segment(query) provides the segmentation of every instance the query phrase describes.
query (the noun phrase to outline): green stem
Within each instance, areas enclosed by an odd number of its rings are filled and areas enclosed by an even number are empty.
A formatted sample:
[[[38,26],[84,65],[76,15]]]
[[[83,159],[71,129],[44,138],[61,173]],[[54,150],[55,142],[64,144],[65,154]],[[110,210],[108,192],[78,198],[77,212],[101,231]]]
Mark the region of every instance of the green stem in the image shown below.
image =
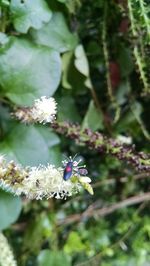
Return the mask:
[[[144,86],[144,94],[146,94],[150,93],[150,88],[147,79],[146,74],[144,68],[145,68],[144,59],[144,58],[142,59],[139,49],[137,44],[135,44],[133,51],[134,56],[139,70],[140,76]],[[134,16],[132,4],[132,0],[128,0],[128,5],[129,15],[131,26],[131,31],[134,39],[138,40],[138,33],[136,27],[136,22]],[[140,45],[140,51],[141,49],[141,43]]]
[[[110,98],[110,100],[112,104],[116,110],[115,119],[114,117],[114,122],[115,124],[118,120],[120,116],[120,108],[113,94],[113,91],[111,81],[109,70],[109,55],[107,43],[107,28],[106,24],[107,18],[107,12],[108,6],[107,8],[107,3],[105,3],[104,10],[104,16],[102,32],[103,51],[104,55],[105,62],[106,68],[106,76],[107,84],[108,94]]]
[[[148,36],[150,41],[150,19],[148,17],[147,12],[144,1],[143,0],[139,0],[140,7],[141,9],[141,13],[144,19],[147,30]]]
[[[1,9],[0,12],[1,10],[0,23],[0,31],[4,33],[5,33],[6,29],[7,21],[7,17],[6,10],[7,9],[3,8],[4,9],[0,8]]]

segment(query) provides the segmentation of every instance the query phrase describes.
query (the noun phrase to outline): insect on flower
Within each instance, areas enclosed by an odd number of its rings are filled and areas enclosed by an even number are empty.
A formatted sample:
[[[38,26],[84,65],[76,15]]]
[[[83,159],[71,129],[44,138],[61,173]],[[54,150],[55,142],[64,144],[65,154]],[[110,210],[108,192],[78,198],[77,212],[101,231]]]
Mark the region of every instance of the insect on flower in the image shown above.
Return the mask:
[[[63,179],[66,181],[71,178],[71,177],[73,174],[77,174],[82,176],[87,174],[88,172],[85,165],[83,166],[78,166],[82,160],[83,159],[79,159],[77,162],[75,159],[77,155],[77,154],[72,158],[71,156],[62,162],[65,168],[64,171],[63,175]]]

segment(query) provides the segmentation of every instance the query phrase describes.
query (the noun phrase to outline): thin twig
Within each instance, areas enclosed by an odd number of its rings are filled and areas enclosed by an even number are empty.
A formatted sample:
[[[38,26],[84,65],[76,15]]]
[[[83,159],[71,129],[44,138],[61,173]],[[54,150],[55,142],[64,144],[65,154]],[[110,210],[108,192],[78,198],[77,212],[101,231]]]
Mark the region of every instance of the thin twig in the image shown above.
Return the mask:
[[[105,0],[104,9],[104,15],[103,22],[102,35],[103,51],[105,63],[106,69],[106,77],[108,93],[110,100],[112,104],[115,109],[115,114],[114,123],[115,123],[119,120],[120,114],[120,108],[113,94],[113,90],[111,82],[110,74],[109,69],[109,54],[107,42],[107,24],[106,26],[107,18],[107,12],[108,10],[107,3]]]
[[[120,209],[133,205],[138,204],[142,202],[149,201],[150,199],[150,192],[148,192],[143,194],[134,196],[126,199],[122,201],[116,203],[109,206],[98,209],[94,209],[94,208],[93,204],[91,209],[89,206],[87,210],[86,210],[81,214],[77,214],[71,215],[64,219],[65,220],[60,220],[58,223],[58,225],[63,225],[63,224],[67,225],[71,224],[75,222],[78,222],[91,217],[103,217],[107,215],[112,213],[117,210]]]
[[[100,186],[107,185],[112,185],[117,181],[116,178],[111,178],[107,179],[97,182],[91,186],[94,188],[96,188]],[[135,180],[144,179],[148,177],[150,177],[150,173],[143,173],[135,175],[132,177],[131,178],[131,180]],[[130,177],[124,176],[125,177],[121,177],[117,180],[119,180],[119,182],[124,183],[128,182],[130,178]]]

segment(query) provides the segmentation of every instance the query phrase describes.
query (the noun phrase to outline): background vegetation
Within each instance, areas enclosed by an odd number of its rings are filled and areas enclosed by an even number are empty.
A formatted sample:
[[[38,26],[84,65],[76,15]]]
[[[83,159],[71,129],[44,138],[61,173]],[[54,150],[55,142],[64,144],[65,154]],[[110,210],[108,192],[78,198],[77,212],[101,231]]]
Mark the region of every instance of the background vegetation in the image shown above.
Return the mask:
[[[89,149],[88,145],[81,145],[63,134],[58,134],[47,126],[35,125],[24,125],[12,119],[10,114],[15,106],[31,106],[34,100],[43,96],[54,96],[58,104],[58,114],[56,119],[60,122],[69,121],[75,123],[79,123],[82,129],[89,128],[94,131],[99,131],[109,138],[118,139],[119,135],[124,136],[134,144],[137,151],[149,152],[149,118],[150,106],[149,102],[150,88],[149,68],[150,64],[150,5],[148,0],[57,0],[23,0],[0,0],[0,45],[0,153],[5,155],[8,160],[12,159],[24,165],[36,166],[50,162],[60,167],[63,155],[72,155],[79,153],[85,160],[95,193],[93,197],[85,192],[66,200],[30,201],[24,198],[20,199],[0,190],[0,228],[8,239],[13,249],[18,265],[23,266],[69,266],[73,265],[132,266],[145,266],[150,264],[150,233],[149,202],[139,197],[148,194],[150,184],[149,179],[149,171],[141,172],[134,167],[126,164],[126,160],[122,161],[101,150]]]

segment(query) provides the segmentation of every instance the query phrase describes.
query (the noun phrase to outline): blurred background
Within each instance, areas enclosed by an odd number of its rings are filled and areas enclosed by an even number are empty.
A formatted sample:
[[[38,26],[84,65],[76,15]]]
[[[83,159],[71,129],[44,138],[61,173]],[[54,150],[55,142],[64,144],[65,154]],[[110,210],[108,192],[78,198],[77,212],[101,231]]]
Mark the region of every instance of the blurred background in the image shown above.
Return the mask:
[[[149,173],[140,173],[130,166],[107,154],[90,149],[86,146],[77,145],[74,140],[58,134],[47,125],[24,125],[11,118],[12,109],[18,106],[31,106],[34,100],[43,96],[53,96],[57,102],[58,111],[57,118],[59,122],[69,121],[75,123],[79,123],[82,129],[89,128],[94,131],[98,131],[107,136],[135,146],[135,150],[149,153],[150,149],[149,119],[150,109],[149,97],[150,93],[150,78],[149,74],[150,64],[150,5],[149,0],[60,0],[13,1],[1,0],[0,5],[0,147],[0,153],[6,156],[7,160],[13,160],[24,166],[35,166],[51,163],[61,167],[64,156],[73,156],[77,153],[81,156],[88,169],[88,175],[92,180],[94,192],[93,196],[84,191],[79,194],[65,200],[52,199],[39,201],[16,197],[0,189],[0,229],[7,238],[11,246],[19,266],[69,266],[73,265],[110,266],[150,266],[150,209],[148,200],[127,207],[124,201],[150,191]],[[106,208],[106,213],[101,212],[101,208]]]

